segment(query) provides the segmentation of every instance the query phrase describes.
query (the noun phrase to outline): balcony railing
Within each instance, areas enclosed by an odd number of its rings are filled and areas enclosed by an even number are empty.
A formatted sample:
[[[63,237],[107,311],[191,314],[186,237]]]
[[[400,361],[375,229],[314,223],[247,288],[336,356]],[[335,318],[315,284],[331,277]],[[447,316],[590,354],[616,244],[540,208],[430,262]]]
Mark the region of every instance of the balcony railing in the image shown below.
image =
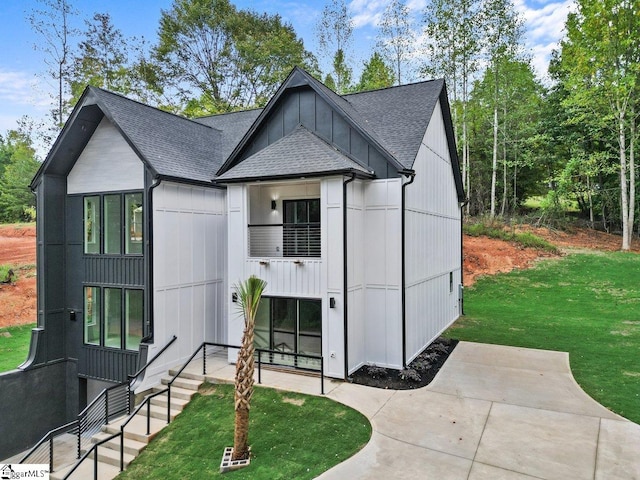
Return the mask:
[[[286,223],[284,224],[265,224],[249,225],[249,244],[248,253],[250,257],[321,257],[321,231],[319,223]]]

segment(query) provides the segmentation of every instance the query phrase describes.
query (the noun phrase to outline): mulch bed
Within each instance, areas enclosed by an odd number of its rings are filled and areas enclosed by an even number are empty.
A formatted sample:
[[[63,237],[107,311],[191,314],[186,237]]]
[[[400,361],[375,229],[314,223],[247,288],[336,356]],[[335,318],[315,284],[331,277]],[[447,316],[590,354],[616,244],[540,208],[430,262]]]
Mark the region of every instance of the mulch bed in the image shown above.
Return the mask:
[[[420,388],[429,384],[444,364],[457,344],[458,340],[439,337],[411,362],[406,369],[398,370],[371,365],[365,365],[351,375],[348,380],[353,383],[386,389],[403,390]]]

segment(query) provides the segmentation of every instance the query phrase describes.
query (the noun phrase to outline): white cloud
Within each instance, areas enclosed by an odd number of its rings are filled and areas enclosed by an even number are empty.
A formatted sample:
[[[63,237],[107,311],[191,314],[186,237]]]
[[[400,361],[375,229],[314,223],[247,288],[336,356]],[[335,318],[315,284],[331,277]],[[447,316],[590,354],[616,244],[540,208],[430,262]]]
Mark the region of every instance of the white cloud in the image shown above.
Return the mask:
[[[353,0],[349,5],[349,9],[353,16],[354,29],[362,28],[368,26],[376,27],[380,20],[383,12],[390,0]]]
[[[575,5],[573,0],[552,1],[538,0],[514,0],[515,8],[521,15],[525,23],[525,46],[532,55],[532,65],[540,78],[546,78],[548,66],[552,51],[557,48],[565,33],[564,26],[568,13],[574,9]]]

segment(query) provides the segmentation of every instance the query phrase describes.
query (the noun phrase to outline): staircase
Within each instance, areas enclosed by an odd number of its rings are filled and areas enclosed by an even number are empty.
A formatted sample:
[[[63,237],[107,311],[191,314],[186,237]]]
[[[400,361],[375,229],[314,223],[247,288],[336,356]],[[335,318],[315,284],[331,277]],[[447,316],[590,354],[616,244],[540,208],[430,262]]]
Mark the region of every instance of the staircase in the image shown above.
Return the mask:
[[[154,397],[134,416],[124,429],[123,449],[124,449],[123,461],[125,469],[160,431],[167,425],[167,392]],[[125,415],[114,420],[103,426],[101,431],[92,437],[92,443],[104,442],[97,449],[97,478],[101,480],[110,480],[116,477],[120,472],[120,449],[121,441],[120,437],[109,439],[112,435],[120,433],[122,424],[129,418]],[[204,376],[191,373],[183,372],[179,377],[175,378],[171,387],[171,403],[169,411],[171,422],[178,415],[189,402],[204,381]],[[83,480],[94,477],[94,470],[96,464],[93,453],[79,465],[69,478]],[[51,480],[61,480],[74,468],[75,463],[50,473]],[[167,384],[173,379],[177,371],[170,370],[169,375],[161,379],[162,386],[154,387],[152,394],[165,390]],[[149,415],[149,434],[147,434],[147,411]]]

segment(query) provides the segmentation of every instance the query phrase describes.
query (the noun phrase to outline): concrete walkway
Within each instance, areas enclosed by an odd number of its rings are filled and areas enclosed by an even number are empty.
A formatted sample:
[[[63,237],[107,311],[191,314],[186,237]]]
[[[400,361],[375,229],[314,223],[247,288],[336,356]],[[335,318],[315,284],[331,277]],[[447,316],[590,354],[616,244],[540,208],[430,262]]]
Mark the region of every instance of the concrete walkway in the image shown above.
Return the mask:
[[[434,381],[420,390],[390,391],[343,383],[331,388],[328,396],[363,412],[371,421],[373,428],[372,439],[358,454],[321,475],[319,479],[367,479],[402,478],[490,480],[559,479],[640,479],[640,426],[617,416],[586,395],[572,377],[567,353],[460,342]]]

